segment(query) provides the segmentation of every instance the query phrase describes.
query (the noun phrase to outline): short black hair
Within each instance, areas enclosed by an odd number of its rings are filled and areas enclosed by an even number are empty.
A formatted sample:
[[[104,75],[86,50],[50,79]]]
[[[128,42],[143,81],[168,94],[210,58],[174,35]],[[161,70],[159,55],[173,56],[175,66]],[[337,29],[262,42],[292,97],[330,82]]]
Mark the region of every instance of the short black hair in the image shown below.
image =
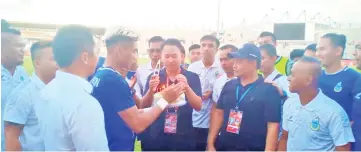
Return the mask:
[[[342,34],[330,33],[328,33],[324,35],[323,34],[322,38],[326,38],[330,39],[334,47],[341,47],[343,49],[342,54],[343,56],[344,52],[344,51],[346,47],[346,36]]]
[[[175,46],[181,51],[181,53],[185,55],[185,50],[182,44],[179,40],[174,38],[169,38],[171,39],[166,39],[162,45],[161,48],[162,51],[163,49],[166,45],[170,45]]]
[[[8,33],[16,35],[21,35],[21,32],[18,30],[12,27],[10,23],[7,21],[3,19],[1,19],[1,32],[4,33]]]
[[[291,61],[292,60],[293,60],[298,57],[303,57],[304,56],[304,52],[306,52],[302,49],[293,49],[290,54]]]
[[[111,47],[111,46],[120,42],[132,42],[137,41],[139,37],[138,36],[136,33],[128,28],[124,27],[116,27],[112,29],[108,29],[105,34],[105,43],[107,48]]]
[[[305,49],[306,50],[313,50],[311,51],[316,52],[317,48],[317,44],[315,43],[311,43],[313,44],[309,44]]]
[[[195,49],[199,49],[200,47],[200,45],[198,44],[194,44],[189,47],[189,52],[190,52]]]
[[[216,42],[217,48],[220,46],[220,40],[219,42],[218,38],[213,35],[204,35],[200,40],[200,41],[209,40]]]
[[[270,44],[264,44],[260,46],[260,50],[263,51],[265,51],[268,55],[272,57],[276,56],[277,57],[278,56],[276,48],[272,45]]]
[[[313,71],[312,72],[315,78],[318,80],[319,78],[322,74],[322,69],[321,62],[317,59],[314,57],[307,56],[303,56],[303,58],[302,56],[298,62],[310,63],[315,65],[314,69],[309,69]]]
[[[232,53],[233,51],[237,51],[239,49],[235,46],[230,44],[225,44],[227,45],[223,45],[223,46],[219,48],[220,50],[231,49]]]
[[[95,41],[94,43],[93,35],[90,29],[84,26],[80,25],[67,25],[62,27],[57,31],[57,32],[53,40],[52,44],[54,59],[60,68],[69,67],[83,51],[91,51],[92,54],[94,50]]]
[[[272,37],[272,40],[275,44],[277,40],[276,36],[271,32],[265,31],[263,32],[259,35],[259,37],[263,37],[270,36]]]
[[[149,47],[151,43],[158,42],[164,42],[165,40],[160,36],[155,36],[151,37],[148,41],[148,45]]]
[[[52,47],[52,42],[50,41],[38,41],[32,44],[30,50],[31,54],[31,58],[33,62],[34,61],[36,56],[37,56],[37,53],[41,50],[45,48]]]

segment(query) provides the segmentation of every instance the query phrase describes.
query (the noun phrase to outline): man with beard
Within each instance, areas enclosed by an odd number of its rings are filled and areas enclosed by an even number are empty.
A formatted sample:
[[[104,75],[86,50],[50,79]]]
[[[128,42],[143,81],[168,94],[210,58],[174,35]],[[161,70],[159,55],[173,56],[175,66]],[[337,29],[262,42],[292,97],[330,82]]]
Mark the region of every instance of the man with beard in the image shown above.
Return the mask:
[[[6,21],[2,19],[1,22],[1,68],[1,118],[2,124],[1,128],[2,138],[2,149],[6,148],[5,147],[4,125],[3,120],[3,114],[6,103],[9,96],[13,91],[17,92],[22,88],[17,88],[18,85],[28,79],[28,76],[23,66],[22,67],[24,57],[25,49],[26,42],[21,35],[20,31],[15,29]]]

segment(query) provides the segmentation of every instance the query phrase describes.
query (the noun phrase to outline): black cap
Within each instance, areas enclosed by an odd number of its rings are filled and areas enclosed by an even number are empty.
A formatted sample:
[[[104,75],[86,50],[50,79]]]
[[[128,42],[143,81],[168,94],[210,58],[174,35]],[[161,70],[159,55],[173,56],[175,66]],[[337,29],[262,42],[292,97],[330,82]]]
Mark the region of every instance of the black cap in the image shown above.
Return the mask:
[[[261,60],[261,55],[260,50],[256,45],[249,43],[247,43],[245,44],[237,50],[238,51],[228,53],[228,57],[231,58],[239,58],[255,60],[258,62],[262,61]]]

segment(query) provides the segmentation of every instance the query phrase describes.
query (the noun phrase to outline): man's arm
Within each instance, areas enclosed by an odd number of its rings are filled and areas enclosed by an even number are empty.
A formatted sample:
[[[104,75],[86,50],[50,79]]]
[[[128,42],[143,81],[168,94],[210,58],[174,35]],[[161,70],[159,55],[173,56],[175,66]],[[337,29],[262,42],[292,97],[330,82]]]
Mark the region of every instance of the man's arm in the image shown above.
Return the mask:
[[[351,145],[349,142],[348,144],[341,146],[336,146],[335,151],[350,151],[351,149]]]
[[[350,142],[355,142],[355,138],[354,138],[350,122],[346,112],[340,107],[339,108],[341,109],[336,109],[335,107],[335,112],[330,114],[331,115],[328,126],[328,129],[332,138],[337,151],[341,150],[344,151],[350,151]]]
[[[149,89],[149,82],[151,78],[151,77],[150,75],[147,79],[144,90],[142,90],[146,93],[145,94],[141,100],[140,105],[140,107],[141,109],[151,107],[153,103],[154,97],[155,92],[151,89]]]
[[[193,79],[193,77],[189,78],[192,79],[188,82],[189,86],[187,87],[186,88],[185,93],[187,97],[188,101],[194,110],[199,111],[201,110],[202,106],[202,101],[201,97],[202,93],[201,89],[201,85],[199,77],[196,75],[195,74]]]
[[[21,124],[10,122],[5,121],[5,133],[6,147],[6,151],[21,151],[22,149],[21,145],[19,141],[19,138],[23,129],[24,125],[22,124]]]
[[[207,150],[210,151],[215,151],[215,147],[214,147],[216,139],[223,123],[224,110],[222,109],[218,109],[216,106],[216,104],[213,104],[211,112],[211,120],[209,129],[208,138],[207,142],[208,146]]]
[[[282,133],[278,146],[278,151],[287,151],[287,147],[288,135],[288,131],[284,130],[283,129]]]
[[[281,97],[276,88],[277,87],[271,86],[267,91],[268,96],[267,97],[267,101],[263,104],[265,104],[265,112],[264,110],[265,117],[264,115],[266,122],[267,120],[267,131],[266,146],[265,151],[275,151],[277,148],[278,140],[279,128],[279,124],[281,120]]]

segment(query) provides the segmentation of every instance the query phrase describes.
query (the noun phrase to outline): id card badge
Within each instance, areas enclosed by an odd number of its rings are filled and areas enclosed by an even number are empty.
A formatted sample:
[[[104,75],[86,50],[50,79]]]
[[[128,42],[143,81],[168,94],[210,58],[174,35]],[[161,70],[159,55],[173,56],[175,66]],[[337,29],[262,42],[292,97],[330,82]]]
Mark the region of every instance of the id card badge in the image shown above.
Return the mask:
[[[239,133],[240,126],[242,121],[243,113],[242,111],[238,111],[238,110],[231,109],[229,116],[229,117],[226,130],[228,132],[236,134],[240,134]]]
[[[177,126],[177,112],[172,112],[174,113],[167,112],[166,115],[165,122],[164,131],[165,133],[176,134]]]

